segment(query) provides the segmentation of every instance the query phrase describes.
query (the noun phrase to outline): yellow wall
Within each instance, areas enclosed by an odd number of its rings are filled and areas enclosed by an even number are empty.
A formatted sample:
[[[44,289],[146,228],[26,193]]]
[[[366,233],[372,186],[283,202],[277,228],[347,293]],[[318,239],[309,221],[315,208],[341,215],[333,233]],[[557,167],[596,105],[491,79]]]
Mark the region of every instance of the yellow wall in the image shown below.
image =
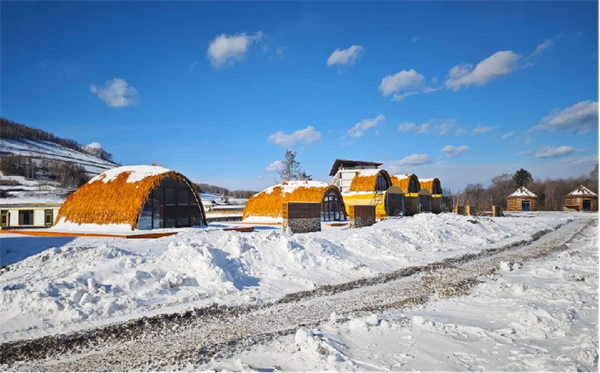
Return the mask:
[[[370,205],[372,200],[375,193],[367,193],[363,194],[347,195],[342,194],[346,210],[347,217],[349,215],[349,205]],[[381,202],[377,204],[376,209],[376,218],[379,219],[385,218],[388,215],[386,215],[384,203],[385,199],[385,193],[382,194]]]
[[[442,207],[441,203],[442,199],[442,195],[432,195],[433,200],[432,211],[434,213],[441,213],[442,211]]]

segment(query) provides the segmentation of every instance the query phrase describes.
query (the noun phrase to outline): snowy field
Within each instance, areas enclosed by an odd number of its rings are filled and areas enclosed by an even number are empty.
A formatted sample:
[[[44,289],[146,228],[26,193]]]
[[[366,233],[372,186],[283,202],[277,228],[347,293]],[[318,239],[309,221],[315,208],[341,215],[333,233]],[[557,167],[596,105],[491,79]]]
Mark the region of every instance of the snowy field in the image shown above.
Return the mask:
[[[529,238],[537,231],[553,227],[570,219],[589,219],[591,214],[557,213],[521,214],[515,217],[478,219],[450,214],[423,214],[411,218],[391,219],[363,229],[325,228],[324,232],[289,236],[276,227],[258,227],[254,233],[225,232],[219,224],[204,228],[179,229],[179,235],[153,240],[127,240],[112,238],[38,237],[0,234],[0,263],[9,267],[0,271],[0,342],[38,337],[50,334],[79,330],[140,317],[217,304],[254,304],[276,299],[287,293],[311,289],[321,285],[339,283],[389,272],[405,267],[428,263]]]
[[[598,225],[586,229],[571,245],[569,249],[544,258],[525,263],[500,262],[498,272],[488,278],[469,295],[437,300],[405,311],[391,310],[380,314],[367,312],[352,316],[333,313],[329,322],[312,329],[300,328],[293,334],[264,345],[259,345],[232,358],[213,361],[193,369],[197,370],[256,371],[530,371],[598,371]]]

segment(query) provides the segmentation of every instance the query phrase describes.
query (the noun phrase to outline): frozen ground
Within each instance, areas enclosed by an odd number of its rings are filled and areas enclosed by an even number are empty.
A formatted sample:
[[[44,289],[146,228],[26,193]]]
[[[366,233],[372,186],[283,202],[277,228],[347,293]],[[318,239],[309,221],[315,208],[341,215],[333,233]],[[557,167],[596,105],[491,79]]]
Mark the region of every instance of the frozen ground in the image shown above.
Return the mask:
[[[392,309],[381,314],[365,312],[359,315],[332,314],[330,321],[315,328],[299,328],[296,333],[253,348],[233,358],[213,360],[195,368],[199,370],[268,371],[457,371],[598,371],[598,224],[585,230],[570,244],[568,249],[527,263],[500,262],[496,273],[488,277],[468,295],[438,299],[411,309]]]
[[[279,370],[508,370],[597,370],[598,255],[597,250],[598,215],[582,214],[568,222],[520,243],[463,251],[464,255],[433,263],[409,267],[372,278],[286,295],[277,302],[243,307],[212,307],[176,314],[156,316],[64,336],[48,337],[0,345],[0,370],[25,370],[236,370],[274,371]]]
[[[178,235],[154,240],[129,240],[106,238],[40,237],[0,235],[0,264],[9,264],[9,268],[0,271],[0,342],[38,337],[50,334],[86,329],[124,320],[214,304],[257,304],[276,299],[285,294],[377,275],[406,267],[428,263],[529,238],[533,233],[573,219],[588,219],[590,214],[550,213],[534,217],[486,218],[475,219],[451,214],[423,214],[415,217],[384,221],[372,227],[355,230],[329,227],[324,232],[289,236],[278,228],[260,226],[255,233],[224,232],[218,225],[202,229],[182,229]]]

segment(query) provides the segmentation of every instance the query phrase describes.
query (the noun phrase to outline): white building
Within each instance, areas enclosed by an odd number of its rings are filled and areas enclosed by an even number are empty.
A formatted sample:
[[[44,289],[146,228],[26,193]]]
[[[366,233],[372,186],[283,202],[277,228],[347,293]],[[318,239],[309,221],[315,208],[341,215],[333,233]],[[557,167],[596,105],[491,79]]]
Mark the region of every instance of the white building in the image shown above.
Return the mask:
[[[336,186],[340,191],[342,193],[348,192],[351,186],[352,180],[358,171],[368,169],[376,169],[383,164],[382,163],[374,162],[359,161],[336,159],[331,170],[330,175],[332,178],[332,184]]]
[[[36,203],[7,203],[6,200],[0,202],[0,225],[2,229],[14,228],[17,227],[21,228],[36,227],[48,227],[53,226],[62,202]]]

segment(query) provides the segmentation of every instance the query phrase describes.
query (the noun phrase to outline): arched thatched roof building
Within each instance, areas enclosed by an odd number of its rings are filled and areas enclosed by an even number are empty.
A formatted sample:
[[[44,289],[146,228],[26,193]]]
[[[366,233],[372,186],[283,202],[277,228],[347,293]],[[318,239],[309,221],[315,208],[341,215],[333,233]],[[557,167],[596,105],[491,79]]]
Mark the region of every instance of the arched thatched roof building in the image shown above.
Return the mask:
[[[526,188],[523,186],[507,197],[507,211],[538,211],[537,200],[537,196]]]
[[[346,220],[345,208],[343,200],[339,191],[336,186],[317,181],[288,181],[268,188],[250,198],[246,204],[243,214],[243,220],[247,222],[264,223],[281,223],[283,220],[283,204],[286,202],[317,202],[321,203],[322,213],[322,219],[327,221]]]
[[[432,203],[431,212],[437,213],[441,213],[443,209],[442,206],[442,195],[443,193],[440,180],[437,178],[431,178],[427,179],[421,179],[419,180],[421,188],[428,190],[431,195]]]
[[[420,212],[418,194],[421,189],[421,186],[418,177],[414,174],[405,174],[403,175],[395,175],[391,176],[391,180],[393,185],[399,186],[405,194],[406,206],[405,211],[405,215],[411,216]]]
[[[190,180],[180,173],[156,166],[124,166],[109,170],[93,178],[68,197],[58,212],[57,227],[69,228],[78,227],[86,229],[102,227],[108,229],[129,230],[207,225],[200,197]]]
[[[598,195],[589,189],[582,185],[579,186],[565,197],[565,207],[570,209],[574,209],[578,211],[598,211]]]
[[[403,202],[398,201],[404,197],[394,196],[387,199],[387,192],[392,185],[390,176],[387,171],[378,169],[366,169],[357,171],[351,182],[349,192],[342,193],[343,198],[346,205],[346,211],[349,215],[349,205],[376,205],[376,218],[381,219],[389,215],[386,213],[393,210],[399,214],[403,209]],[[386,203],[402,204],[392,208],[385,205]],[[402,192],[400,191],[393,191],[394,195]]]

